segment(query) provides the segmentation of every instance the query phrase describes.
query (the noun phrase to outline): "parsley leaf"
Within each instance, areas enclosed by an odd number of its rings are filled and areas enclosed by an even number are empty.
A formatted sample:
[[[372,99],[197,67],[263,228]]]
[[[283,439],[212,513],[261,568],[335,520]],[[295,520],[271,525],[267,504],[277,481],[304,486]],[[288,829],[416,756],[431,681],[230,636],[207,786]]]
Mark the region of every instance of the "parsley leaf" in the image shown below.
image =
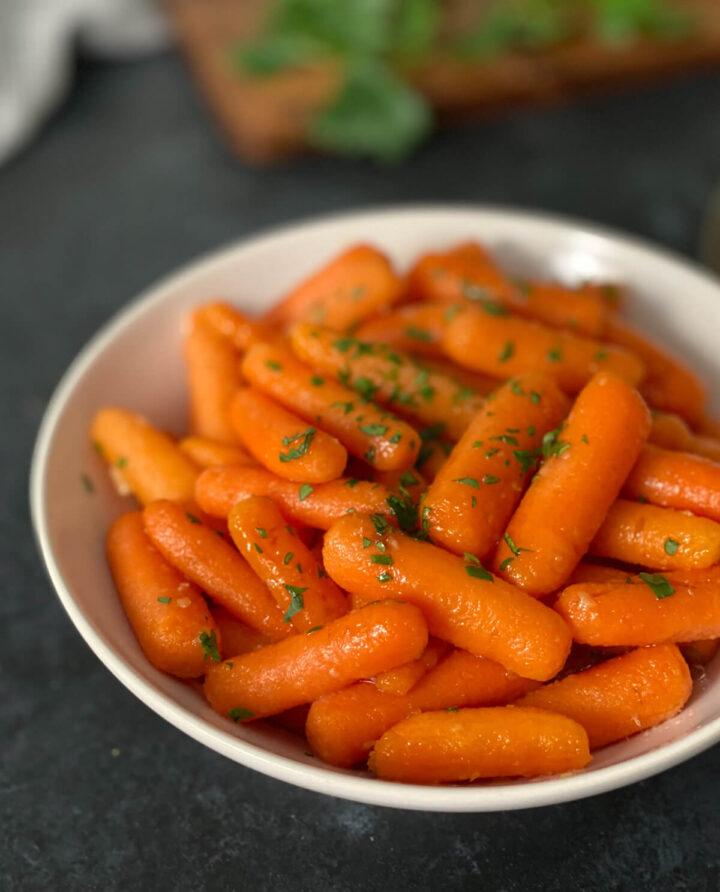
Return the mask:
[[[218,663],[222,661],[218,649],[217,640],[215,630],[211,630],[210,632],[202,631],[199,636],[199,640],[205,655],[205,658],[210,657],[213,661]]]
[[[463,478],[458,478],[453,481],[479,489],[479,483],[477,479],[472,477],[465,477]]]
[[[298,587],[288,584],[283,585],[291,596],[291,601],[281,622],[285,623],[290,622],[293,617],[304,608],[304,603],[303,594],[307,589],[307,587]]]
[[[418,517],[417,508],[411,500],[392,494],[386,500],[390,509],[397,519],[399,526],[402,531],[407,532],[415,528],[417,524]]]
[[[669,537],[665,539],[664,549],[667,554],[671,556],[676,554],[679,547],[679,542]]]
[[[237,723],[254,717],[255,713],[243,707],[236,707],[228,710],[228,715],[233,721]]]
[[[309,484],[305,483],[300,486],[298,496],[299,494],[299,501],[305,500],[315,489]]]
[[[653,574],[642,572],[637,576],[650,587],[656,598],[663,599],[674,594],[675,590],[665,576],[658,574]]]

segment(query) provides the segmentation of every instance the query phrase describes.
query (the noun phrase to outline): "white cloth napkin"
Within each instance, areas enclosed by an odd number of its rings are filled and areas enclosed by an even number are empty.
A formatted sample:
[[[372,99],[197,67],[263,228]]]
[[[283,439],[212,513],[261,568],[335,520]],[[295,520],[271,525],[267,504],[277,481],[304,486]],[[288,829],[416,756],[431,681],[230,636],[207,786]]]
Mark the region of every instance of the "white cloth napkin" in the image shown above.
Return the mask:
[[[168,33],[163,17],[153,0],[0,0],[0,165],[16,152],[39,130],[44,119],[63,98],[70,86],[74,52],[79,48],[101,57],[122,58],[151,53],[166,44]]]

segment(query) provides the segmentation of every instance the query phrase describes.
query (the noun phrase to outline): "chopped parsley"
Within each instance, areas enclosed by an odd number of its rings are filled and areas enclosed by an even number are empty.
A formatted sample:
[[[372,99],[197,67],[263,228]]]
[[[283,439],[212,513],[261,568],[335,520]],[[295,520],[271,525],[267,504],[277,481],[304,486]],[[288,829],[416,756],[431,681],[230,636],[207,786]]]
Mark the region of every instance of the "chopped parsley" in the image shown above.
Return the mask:
[[[228,716],[236,723],[252,718],[255,714],[252,711],[242,707],[236,707],[228,710]]]
[[[304,608],[304,603],[303,594],[307,589],[307,587],[298,587],[288,584],[284,584],[285,588],[291,596],[291,601],[281,622],[285,623],[290,622],[293,617]]]
[[[298,459],[307,454],[314,437],[317,432],[313,426],[306,430],[290,436],[283,437],[282,442],[283,446],[289,446],[293,443],[299,441],[299,445],[291,448],[287,453],[279,452],[279,460],[284,463]]]
[[[395,516],[402,531],[408,532],[416,527],[417,523],[417,508],[411,500],[392,494],[386,500],[390,509]]]
[[[372,540],[366,537],[363,537],[363,548],[366,549],[372,545]]]
[[[475,488],[479,489],[479,483],[477,479],[472,477],[465,477],[463,478],[457,478],[452,482],[457,482],[461,484],[471,486]]]
[[[509,557],[504,559],[499,566],[501,572],[506,570],[514,560],[514,557]]]
[[[386,571],[381,574],[377,576],[378,582],[385,583],[392,580],[392,574]]]
[[[679,542],[668,537],[665,541],[664,546],[665,553],[671,556],[676,554],[679,547]]]
[[[536,459],[536,455],[534,451],[526,450],[513,450],[513,455],[520,465],[521,471],[523,473],[527,472],[535,465]]]
[[[494,436],[489,439],[499,441],[505,444],[510,445],[517,446],[518,444],[517,440],[514,436],[506,435],[502,435],[498,436]]]
[[[466,565],[465,568],[466,574],[472,578],[493,582],[494,580],[492,574],[483,567],[482,566]]]
[[[277,371],[282,371],[282,365],[274,360],[267,360],[265,364],[267,368]]]
[[[210,633],[204,631],[199,634],[199,639],[206,658],[209,657],[215,662],[221,662],[221,658],[218,650],[217,641],[215,630],[211,630]]]
[[[408,326],[405,330],[405,334],[410,338],[427,343],[431,343],[434,341],[434,337],[430,331],[413,326]]]
[[[165,604],[169,604],[172,600],[171,597],[167,596],[161,596],[157,598],[158,602]]]
[[[505,362],[513,356],[514,352],[514,343],[511,341],[507,341],[504,346],[497,358],[498,362]]]
[[[324,378],[313,374],[310,378],[310,382],[312,386],[318,387],[322,386],[325,382]]]
[[[288,565],[294,556],[294,552],[287,552],[284,556],[283,561],[283,563],[286,567]]]
[[[115,463],[117,468],[121,469],[126,467],[128,463],[128,459],[124,456],[119,456]]]
[[[537,404],[541,401],[541,396],[538,392],[534,391],[530,391],[530,398],[532,403],[536,405]]]
[[[383,565],[388,565],[388,566],[393,564],[393,559],[392,555],[388,554],[379,554],[375,555],[371,555],[371,563]]]
[[[560,362],[563,358],[563,354],[561,350],[557,348],[552,348],[547,353],[547,358],[549,362],[555,363]]]
[[[507,532],[503,536],[505,542],[508,546],[514,557],[518,557],[521,552],[531,552],[531,549],[524,548],[517,546],[513,540]]]
[[[345,402],[339,401],[331,404],[331,408],[341,408],[344,410],[344,414],[349,414],[353,411],[354,407],[353,402]]]
[[[301,485],[298,492],[299,500],[302,501],[306,499],[315,489],[309,484],[306,483]]]
[[[558,439],[561,432],[562,426],[546,433],[542,439],[541,451],[543,456],[548,457],[561,454],[570,448],[570,443]]]
[[[267,537],[267,531],[263,528],[256,528],[256,532],[260,535],[261,538],[266,539]]]
[[[188,519],[192,524],[198,525],[200,524],[200,520],[195,516],[189,512],[185,512]]]
[[[637,576],[650,587],[657,599],[663,599],[674,594],[675,590],[665,576],[658,574],[653,574],[642,572]]]
[[[360,431],[369,436],[383,436],[387,432],[388,428],[386,425],[378,424],[368,424],[360,426]]]
[[[369,516],[374,526],[376,531],[379,536],[384,536],[387,532],[389,528],[389,522],[380,514],[373,514]]]
[[[494,475],[486,474],[483,479],[483,483],[489,485],[496,484],[500,482],[500,478]]]
[[[307,631],[307,635],[314,633],[322,629],[323,628],[322,624],[314,627]]]

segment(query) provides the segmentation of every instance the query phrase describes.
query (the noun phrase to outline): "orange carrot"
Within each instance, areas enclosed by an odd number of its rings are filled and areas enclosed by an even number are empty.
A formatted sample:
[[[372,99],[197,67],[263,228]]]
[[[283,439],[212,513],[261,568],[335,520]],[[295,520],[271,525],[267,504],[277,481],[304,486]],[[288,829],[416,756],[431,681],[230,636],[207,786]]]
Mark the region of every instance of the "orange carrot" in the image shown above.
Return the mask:
[[[342,688],[362,678],[369,677],[415,658],[423,651],[427,642],[427,627],[419,610],[408,603],[382,602],[348,614],[311,633],[298,635],[215,666],[206,677],[205,692],[211,705],[217,712],[238,722],[276,714]]]
[[[576,393],[586,385],[595,373],[601,370],[613,372],[633,385],[643,378],[644,368],[640,360],[627,351],[570,333],[549,328],[532,321],[489,313],[480,309],[472,308],[459,314],[448,323],[442,344],[448,355],[457,363],[494,376],[506,378],[531,371],[542,371],[553,377],[561,388],[569,393]]]
[[[391,514],[387,499],[394,494],[380,484],[348,478],[340,478],[329,483],[312,486],[308,484],[299,485],[280,478],[261,468],[230,467],[206,469],[198,479],[196,494],[199,506],[213,516],[226,517],[236,502],[254,495],[268,496],[276,502],[287,518],[320,529],[326,529],[338,518],[349,512]]]
[[[701,418],[706,395],[704,386],[695,373],[664,348],[658,345],[614,316],[609,319],[608,340],[630,351],[642,361],[647,371],[647,376],[640,387],[641,391],[651,407],[679,414],[693,424]]]
[[[245,465],[254,465],[255,461],[246,450],[238,445],[233,445],[202,437],[186,437],[178,443],[179,449],[198,466],[203,468],[208,467],[223,466],[240,464]]]
[[[395,308],[392,312],[368,319],[355,330],[354,334],[360,341],[372,343],[383,343],[392,348],[412,354],[442,358],[444,354],[441,345],[442,335],[447,321],[446,316],[453,311],[437,303],[413,303]]]
[[[287,351],[265,344],[256,346],[249,351],[243,363],[243,372],[256,388],[306,420],[320,426],[339,440],[351,454],[363,459],[374,467],[384,470],[408,470],[416,461],[420,444],[419,435],[410,425],[358,396],[357,392],[339,384],[335,381],[315,374]]]
[[[221,646],[220,654],[222,658],[226,659],[239,654],[256,650],[269,644],[273,639],[243,622],[232,613],[220,605],[215,605],[210,608],[220,634]]]
[[[254,344],[260,342],[282,343],[285,339],[275,327],[247,317],[236,308],[226,303],[220,302],[213,302],[200,306],[195,313],[195,319],[200,323],[204,324],[229,341],[237,351],[244,353]]]
[[[121,495],[134,494],[141,503],[146,504],[156,499],[164,498],[188,501],[193,498],[194,485],[199,472],[197,466],[184,455],[170,437],[156,429],[142,416],[122,409],[105,408],[98,411],[93,419],[90,433],[95,449],[107,461],[115,485]]]
[[[235,544],[257,575],[267,586],[283,613],[285,622],[291,622],[296,631],[305,632],[323,625],[347,612],[349,605],[343,593],[327,575],[310,550],[301,541],[273,501],[266,497],[255,496],[238,502],[231,511],[228,518],[229,530]]]
[[[323,557],[326,570],[342,588],[370,600],[385,597],[398,597],[415,604],[422,609],[432,634],[480,656],[496,660],[509,670],[531,679],[546,680],[554,676],[564,663],[570,648],[570,635],[565,625],[554,617],[551,610],[514,587],[494,577],[476,563],[468,563],[431,544],[400,534],[379,517],[346,516],[339,519],[325,534]]]
[[[596,646],[640,646],[671,642],[690,642],[696,640],[720,637],[720,587],[716,581],[710,582],[685,583],[670,574],[666,577],[660,574],[643,574],[629,583],[587,583],[570,586],[563,591],[553,607],[570,625],[575,641]]]
[[[377,675],[374,680],[375,686],[384,693],[402,695],[408,693],[427,672],[436,666],[438,662],[451,648],[449,644],[436,638],[431,638],[423,654],[417,659]]]
[[[640,648],[530,692],[514,704],[519,707],[535,707],[568,716],[587,730],[591,751],[661,723],[679,712],[692,692],[692,680],[683,656],[674,644],[665,644],[652,647]]]
[[[629,498],[646,501],[659,506],[688,511],[720,522],[720,464],[695,455],[662,449],[646,444],[626,481],[622,492]]]
[[[712,520],[665,508],[618,499],[611,507],[588,549],[590,554],[651,568],[667,570],[696,567],[701,568],[708,567],[720,561],[720,525]]]
[[[144,653],[154,668],[182,678],[197,678],[205,673],[208,659],[219,659],[220,636],[218,628],[199,589],[187,580],[160,555],[144,532],[141,512],[135,511],[120,516],[111,526],[107,538],[107,557],[125,612]]]
[[[684,420],[678,414],[654,411],[651,430],[648,441],[653,444],[663,448],[688,452],[708,458],[714,461],[720,461],[720,441],[712,437],[693,433]]]
[[[418,711],[473,706],[490,706],[503,705],[533,688],[538,684],[508,672],[496,662],[458,649],[443,659],[420,680],[406,696],[382,693],[374,685],[361,682],[316,700],[311,706],[306,725],[307,738],[314,752],[325,761],[336,766],[349,767],[366,758],[375,741],[396,723]]]
[[[439,426],[426,428],[421,431],[422,445],[420,449],[416,466],[427,480],[433,481],[440,471],[452,451],[453,443],[438,433]]]
[[[552,379],[542,373],[529,373],[509,381],[489,397],[483,410],[478,412],[430,486],[423,503],[423,516],[429,525],[429,535],[434,542],[458,554],[469,553],[482,560],[493,551],[511,515],[521,498],[524,487],[537,464],[537,456],[544,434],[557,426],[567,413],[568,402]]]
[[[424,255],[416,264],[409,276],[411,293],[417,298],[446,302],[475,302],[493,309],[505,308],[555,327],[569,328],[595,336],[605,333],[609,308],[597,286],[583,286],[572,288],[553,283],[519,281],[514,283],[501,271],[485,250],[475,243],[465,243],[445,253]]]
[[[297,356],[323,374],[333,375],[368,399],[376,401],[424,424],[430,425],[443,424],[448,435],[455,438],[460,436],[484,401],[472,389],[465,388],[450,376],[425,368],[410,357],[379,344],[368,344],[349,337],[339,337],[329,329],[310,325],[297,325],[291,332],[292,347]]]
[[[347,461],[347,451],[335,438],[313,426],[308,426],[304,419],[282,407],[259,392],[250,388],[237,391],[230,408],[230,419],[237,436],[252,455],[267,469],[284,478],[303,483],[325,483],[340,476]]]
[[[234,547],[177,504],[163,500],[148,505],[143,514],[145,529],[152,542],[169,562],[221,604],[248,625],[274,639],[285,637],[291,632],[290,627],[282,622],[282,613],[269,592]]]
[[[236,439],[228,417],[229,406],[241,381],[238,369],[238,355],[231,342],[194,317],[184,345],[190,406],[190,430],[193,434],[231,444],[235,443]]]
[[[683,655],[689,664],[694,667],[700,667],[705,665],[711,661],[715,656],[720,648],[720,638],[700,640],[679,645]]]
[[[265,321],[286,325],[299,321],[319,323],[339,331],[344,331],[381,310],[388,308],[403,295],[403,282],[394,272],[387,257],[375,248],[368,245],[358,245],[345,251],[298,286],[272,309],[265,317]]]
[[[590,760],[588,737],[583,727],[565,716],[538,709],[510,706],[423,713],[403,720],[385,733],[375,745],[369,757],[369,769],[383,779],[402,782],[432,784],[511,776],[530,777],[562,773],[583,768]]]
[[[545,438],[542,449],[548,456],[510,521],[495,557],[495,565],[503,576],[535,596],[542,596],[559,588],[567,579],[583,555],[616,497],[646,438],[650,424],[649,413],[640,395],[623,380],[609,373],[598,373],[578,397],[566,423],[557,434]]]

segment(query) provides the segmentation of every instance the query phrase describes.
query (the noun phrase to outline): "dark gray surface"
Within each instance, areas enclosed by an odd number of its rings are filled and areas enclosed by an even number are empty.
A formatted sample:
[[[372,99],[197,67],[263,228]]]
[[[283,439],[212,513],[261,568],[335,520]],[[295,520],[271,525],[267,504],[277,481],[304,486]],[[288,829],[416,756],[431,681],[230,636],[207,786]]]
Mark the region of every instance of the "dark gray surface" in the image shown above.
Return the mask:
[[[488,890],[715,890],[720,888],[720,755],[718,747],[652,780],[591,800],[531,812],[455,816],[393,811],[342,802],[268,780],[213,754],[169,726],[123,689],[91,653],[62,612],[42,571],[32,538],[26,504],[26,479],[31,447],[44,404],[68,362],[104,319],[157,277],[207,249],[268,225],[328,210],[399,201],[453,200],[507,203],[571,213],[638,233],[689,254],[693,251],[703,205],[720,176],[720,74],[711,74],[641,94],[539,113],[533,112],[440,135],[403,168],[382,169],[338,160],[305,159],[271,171],[250,171],[232,160],[217,141],[177,60],[167,57],[127,67],[82,67],[74,97],[35,144],[0,173],[0,404],[5,422],[0,440],[4,492],[0,514],[0,568],[3,585],[0,693],[1,887],[11,889],[232,889],[313,890],[481,888]]]

